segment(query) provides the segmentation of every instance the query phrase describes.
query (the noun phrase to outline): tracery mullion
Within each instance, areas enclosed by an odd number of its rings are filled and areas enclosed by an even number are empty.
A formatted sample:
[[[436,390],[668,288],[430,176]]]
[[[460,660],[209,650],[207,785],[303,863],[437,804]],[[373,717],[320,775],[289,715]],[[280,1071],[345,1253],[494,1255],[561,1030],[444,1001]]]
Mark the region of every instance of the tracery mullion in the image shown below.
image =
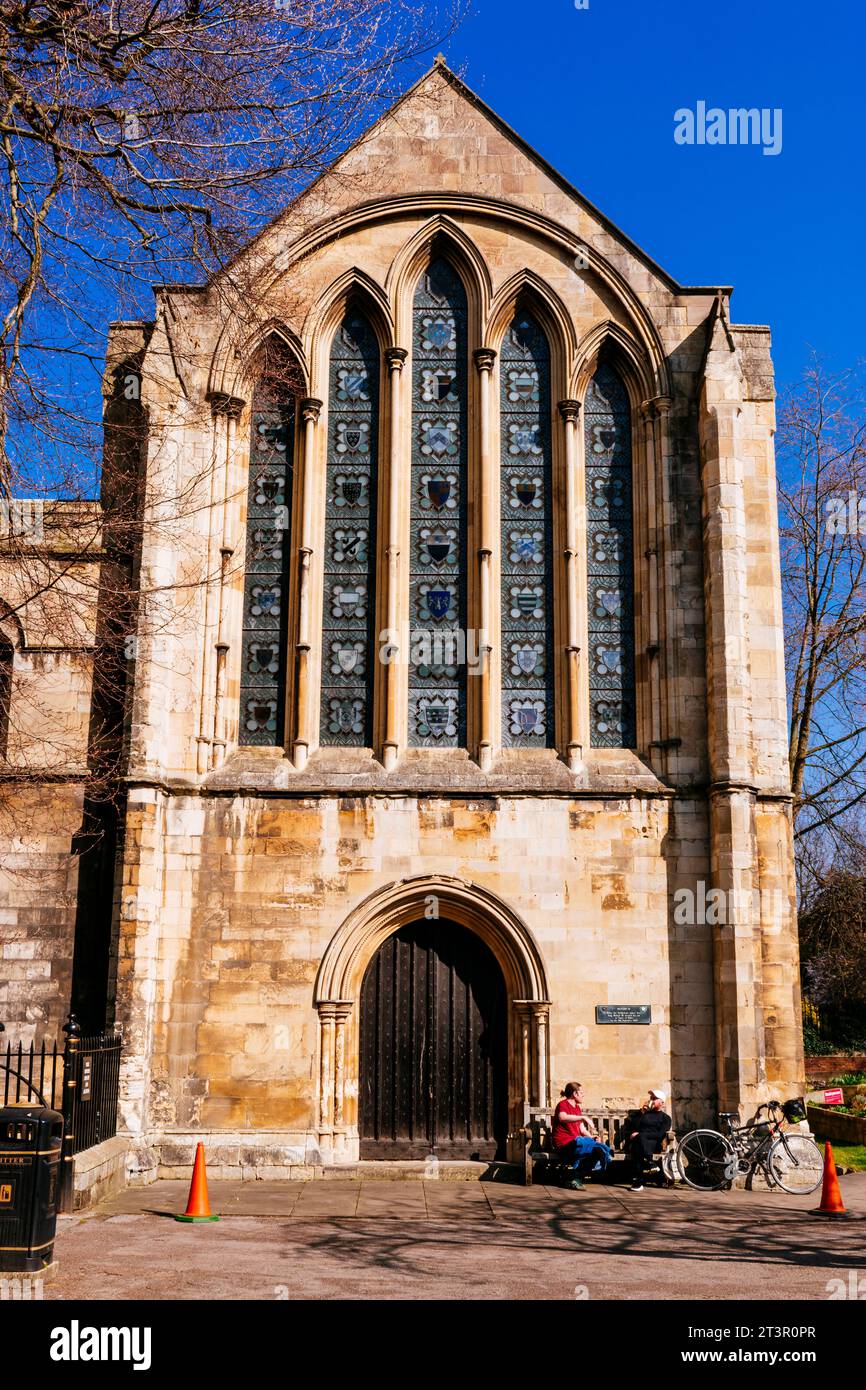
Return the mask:
[[[590,742],[593,747],[635,747],[636,739],[634,651],[634,591],[631,416],[629,398],[621,378],[610,365],[600,365],[588,387],[584,408],[587,521],[588,639]]]
[[[293,496],[293,461],[296,405],[280,388],[263,381],[257,385],[252,399],[250,464],[248,491],[240,689],[239,745],[279,746],[284,740],[290,539]]]
[[[519,311],[504,337],[500,367],[502,563],[502,745],[526,748],[552,746],[554,739],[554,655],[553,632],[552,500],[550,357],[546,335],[531,314]]]
[[[358,311],[348,312],[334,337],[331,353],[329,395],[326,524],[324,571],[321,713],[321,745],[372,746],[372,675],[374,667],[375,567],[379,375],[379,345],[368,320]]]
[[[467,299],[459,277],[446,260],[437,256],[419,281],[413,307],[412,485],[410,558],[409,743],[416,746],[466,746],[466,587],[467,425]]]

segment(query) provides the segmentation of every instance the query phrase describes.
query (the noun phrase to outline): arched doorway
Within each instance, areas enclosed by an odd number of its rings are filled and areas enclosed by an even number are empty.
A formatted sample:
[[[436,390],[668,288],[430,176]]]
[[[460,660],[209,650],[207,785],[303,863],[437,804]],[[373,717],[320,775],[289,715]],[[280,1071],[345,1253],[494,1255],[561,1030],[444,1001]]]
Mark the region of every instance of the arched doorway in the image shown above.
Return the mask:
[[[318,1088],[315,1145],[323,1164],[357,1162],[362,1132],[361,997],[365,977],[380,948],[401,929],[423,923],[444,945],[447,927],[463,929],[487,948],[481,978],[504,982],[506,995],[507,1125],[512,1131],[523,1124],[527,1105],[546,1106],[549,1089],[548,1039],[550,1000],[544,957],[527,924],[511,907],[485,886],[447,875],[421,875],[382,885],[355,906],[331,938],[321,961],[314,989],[314,1003],[319,1017]],[[378,1155],[397,1159],[399,1155],[393,1139]],[[467,1153],[481,1152],[481,1146],[466,1139]],[[497,1117],[493,1136],[499,1146],[499,1121]],[[444,1154],[440,1134],[435,1152]],[[435,905],[437,916],[431,919],[430,908]],[[430,1154],[429,1142],[422,1154]]]
[[[502,971],[493,953],[474,931],[449,920],[407,922],[384,940],[367,967],[360,990],[359,1087],[360,1159],[421,1159],[433,1152],[439,1159],[503,1158],[508,1120],[507,993]]]

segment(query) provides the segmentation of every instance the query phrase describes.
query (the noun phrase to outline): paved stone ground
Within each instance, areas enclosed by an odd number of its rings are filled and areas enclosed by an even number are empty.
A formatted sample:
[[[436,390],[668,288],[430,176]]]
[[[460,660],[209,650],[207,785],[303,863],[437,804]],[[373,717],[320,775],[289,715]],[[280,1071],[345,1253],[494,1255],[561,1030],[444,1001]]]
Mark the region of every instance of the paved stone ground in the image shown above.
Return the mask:
[[[633,1193],[626,1187],[592,1187],[584,1193],[544,1186],[527,1188],[482,1182],[403,1181],[210,1182],[211,1203],[224,1219],[211,1225],[183,1225],[170,1218],[185,1207],[186,1183],[166,1181],[125,1192],[91,1214],[61,1219],[57,1243],[58,1277],[44,1289],[47,1299],[496,1299],[828,1299],[828,1280],[866,1277],[866,1173],[840,1180],[851,1218],[831,1223],[811,1216],[819,1198],[743,1192],[700,1194],[684,1188]]]

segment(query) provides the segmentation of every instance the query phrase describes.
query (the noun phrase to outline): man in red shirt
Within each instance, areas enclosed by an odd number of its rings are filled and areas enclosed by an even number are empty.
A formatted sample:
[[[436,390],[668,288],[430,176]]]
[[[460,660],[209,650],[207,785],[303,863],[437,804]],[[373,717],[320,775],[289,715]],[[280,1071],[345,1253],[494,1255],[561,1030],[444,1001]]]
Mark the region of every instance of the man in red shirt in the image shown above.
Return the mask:
[[[572,1188],[582,1189],[586,1186],[582,1178],[599,1164],[604,1172],[612,1158],[609,1148],[599,1140],[598,1135],[591,1123],[582,1114],[581,1101],[583,1092],[581,1084],[569,1082],[565,1087],[553,1116],[552,1139],[553,1145],[558,1155],[572,1162],[574,1173],[570,1184]]]

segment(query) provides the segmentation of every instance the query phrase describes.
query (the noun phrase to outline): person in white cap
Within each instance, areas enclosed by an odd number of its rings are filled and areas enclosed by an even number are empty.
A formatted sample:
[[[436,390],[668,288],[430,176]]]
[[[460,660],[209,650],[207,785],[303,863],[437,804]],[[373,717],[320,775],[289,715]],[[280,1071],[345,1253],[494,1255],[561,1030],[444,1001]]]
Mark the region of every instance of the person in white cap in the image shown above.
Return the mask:
[[[666,1092],[660,1088],[651,1088],[638,1116],[632,1121],[630,1129],[626,1136],[626,1146],[634,1167],[632,1190],[643,1191],[643,1173],[645,1165],[651,1161],[654,1154],[660,1149],[662,1141],[673,1125],[671,1119],[664,1109],[667,1098]]]

